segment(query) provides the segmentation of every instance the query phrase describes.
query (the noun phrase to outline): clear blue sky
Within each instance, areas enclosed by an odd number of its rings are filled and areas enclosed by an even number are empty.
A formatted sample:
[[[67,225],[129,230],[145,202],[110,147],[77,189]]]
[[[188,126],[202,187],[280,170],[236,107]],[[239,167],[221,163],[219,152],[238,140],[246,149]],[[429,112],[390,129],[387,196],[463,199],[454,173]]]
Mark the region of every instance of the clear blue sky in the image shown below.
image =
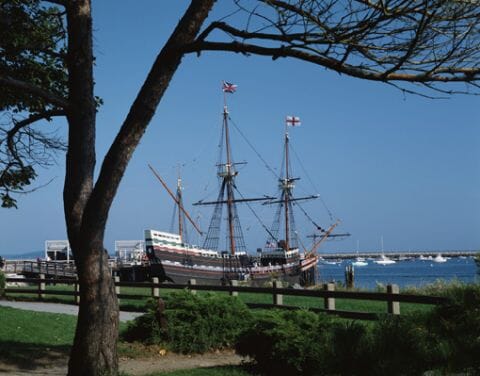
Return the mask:
[[[127,170],[110,214],[105,241],[106,248],[113,252],[114,240],[142,238],[144,228],[170,229],[173,203],[148,169],[147,163],[152,163],[171,186],[175,185],[178,164],[183,164],[184,193],[187,205],[203,198],[214,198],[217,181],[215,176],[216,148],[221,124],[222,98],[220,83],[223,79],[238,84],[238,92],[228,97],[231,117],[269,164],[277,169],[280,165],[284,116],[293,114],[302,117],[302,126],[291,131],[292,144],[310,178],[296,165],[295,173],[303,178],[298,184],[298,194],[319,193],[335,216],[342,219],[341,232],[350,232],[352,236],[342,241],[325,243],[323,249],[355,250],[358,239],[361,250],[380,249],[380,236],[384,237],[385,249],[421,250],[480,249],[480,114],[478,97],[457,96],[447,100],[433,100],[407,95],[387,85],[350,78],[304,62],[243,56],[225,53],[204,53],[201,57],[187,56],[176,74]],[[94,1],[94,16],[96,63],[96,92],[105,102],[98,115],[97,160],[99,165],[128,110],[156,55],[175,25],[187,1],[161,2],[153,1],[134,1],[108,2]],[[62,202],[64,155],[58,155],[58,165],[41,171],[37,184],[56,178],[51,184],[19,199],[19,210],[0,210],[0,254],[20,253],[43,249],[45,239],[66,239]],[[241,171],[236,184],[245,196],[275,193],[277,182],[238,134],[233,132],[234,160],[250,162]],[[248,247],[253,250],[263,245],[266,237],[251,214],[242,209],[241,214]],[[329,225],[328,216],[320,201],[303,206],[323,225]],[[209,209],[201,212],[194,208],[191,215],[198,217],[203,228],[208,227]],[[264,207],[259,207],[258,213],[269,226],[273,215]],[[300,235],[310,233],[300,213],[297,219]],[[57,122],[59,129],[65,132],[65,122]]]

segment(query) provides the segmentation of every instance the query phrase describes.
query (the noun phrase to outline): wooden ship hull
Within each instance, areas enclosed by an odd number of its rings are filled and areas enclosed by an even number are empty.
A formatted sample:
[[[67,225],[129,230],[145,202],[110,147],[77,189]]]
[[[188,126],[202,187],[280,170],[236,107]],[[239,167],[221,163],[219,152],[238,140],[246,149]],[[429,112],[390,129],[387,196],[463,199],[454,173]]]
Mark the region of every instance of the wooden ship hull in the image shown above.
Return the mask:
[[[314,256],[306,258],[294,253],[285,257],[275,257],[271,254],[252,256],[244,253],[233,255],[191,246],[181,243],[179,235],[151,230],[145,230],[145,236],[146,252],[151,264],[151,276],[155,276],[164,281],[181,284],[187,283],[191,279],[195,279],[197,284],[220,285],[228,283],[232,280],[243,281],[251,285],[262,285],[276,279],[290,284],[309,285],[315,281],[316,269],[318,258]]]

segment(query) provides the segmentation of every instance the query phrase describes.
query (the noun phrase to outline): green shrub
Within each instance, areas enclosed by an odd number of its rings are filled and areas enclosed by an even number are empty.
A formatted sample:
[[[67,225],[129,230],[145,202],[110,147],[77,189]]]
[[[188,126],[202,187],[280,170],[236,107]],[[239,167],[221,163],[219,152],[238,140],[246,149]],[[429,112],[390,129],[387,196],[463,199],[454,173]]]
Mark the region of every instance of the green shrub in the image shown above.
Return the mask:
[[[0,270],[0,297],[3,296],[6,283],[6,278],[4,272]]]
[[[297,310],[299,311],[271,311],[256,315],[255,323],[241,334],[236,346],[237,351],[240,355],[248,356],[254,360],[259,371],[265,374],[308,375],[320,373],[325,355],[324,347],[327,342],[327,328],[331,320],[324,315],[318,315],[308,311]]]
[[[427,332],[420,319],[392,317],[375,323],[366,323],[336,319],[306,311],[294,311],[290,312],[270,312],[260,315],[253,326],[245,330],[240,336],[236,348],[239,354],[253,359],[259,372],[268,375],[286,374],[291,375],[400,375],[421,374],[431,368],[431,357],[428,351],[428,337]]]
[[[141,316],[128,325],[127,329],[122,335],[123,339],[130,341],[139,341],[149,344],[166,344],[172,351],[186,353],[200,353],[215,349],[230,347],[234,344],[238,335],[251,321],[251,314],[246,305],[237,298],[218,294],[194,295],[187,291],[171,293],[166,302],[165,316],[167,323],[166,331],[161,329],[156,315],[156,301],[149,301],[147,308],[147,313]]]
[[[153,301],[149,301],[146,308],[147,312],[144,314],[127,323],[127,327],[121,334],[122,339],[128,342],[133,342],[137,341],[148,345],[162,343],[165,335],[161,329],[156,316],[156,307]]]
[[[374,355],[372,349],[372,337],[369,328],[367,324],[355,321],[339,321],[333,323],[329,330],[328,343],[325,349],[325,368],[329,374],[352,375],[369,375]]]
[[[449,299],[449,302],[436,308],[432,313],[429,319],[428,327],[433,332],[436,337],[439,349],[439,357],[438,361],[448,372],[465,371],[472,373],[480,373],[480,324],[480,285],[469,285],[467,286],[455,286],[447,290],[445,294]]]
[[[433,343],[432,338],[424,324],[425,320],[421,315],[410,315],[408,316],[394,317],[388,317],[376,323],[372,330],[372,344],[370,356],[371,368],[369,374],[374,375],[419,375],[435,366],[434,362],[435,356],[433,349]]]

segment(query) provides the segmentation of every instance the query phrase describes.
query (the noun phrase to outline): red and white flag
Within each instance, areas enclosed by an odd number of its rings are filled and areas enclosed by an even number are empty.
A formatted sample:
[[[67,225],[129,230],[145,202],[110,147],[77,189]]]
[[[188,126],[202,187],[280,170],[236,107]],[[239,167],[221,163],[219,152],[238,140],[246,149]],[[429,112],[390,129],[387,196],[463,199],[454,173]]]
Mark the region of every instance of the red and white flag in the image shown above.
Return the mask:
[[[288,126],[292,126],[292,127],[296,126],[300,126],[301,124],[300,118],[295,116],[287,116],[286,119],[286,123]]]
[[[222,86],[223,92],[230,93],[234,93],[236,91],[237,87],[237,85],[224,81],[223,80]]]

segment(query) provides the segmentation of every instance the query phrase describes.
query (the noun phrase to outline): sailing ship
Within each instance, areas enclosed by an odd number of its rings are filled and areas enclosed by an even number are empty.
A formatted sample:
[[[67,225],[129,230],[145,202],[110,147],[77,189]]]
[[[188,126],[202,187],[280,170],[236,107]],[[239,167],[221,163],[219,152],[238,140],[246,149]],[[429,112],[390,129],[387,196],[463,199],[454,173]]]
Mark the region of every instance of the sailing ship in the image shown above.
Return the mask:
[[[193,205],[210,205],[214,207],[210,223],[203,246],[189,245],[185,235],[185,217],[199,233],[203,234],[183,206],[182,196],[181,179],[177,180],[177,189],[175,194],[169,189],[158,173],[150,167],[174,201],[178,210],[178,233],[167,232],[150,229],[145,230],[145,240],[146,252],[151,264],[151,276],[159,276],[162,280],[182,284],[194,278],[198,284],[228,284],[231,280],[246,281],[254,285],[261,285],[274,279],[283,280],[290,284],[311,285],[316,283],[318,257],[316,250],[323,241],[327,239],[337,225],[338,221],[326,229],[316,226],[322,235],[314,243],[310,250],[299,251],[297,235],[295,230],[292,204],[297,201],[316,197],[294,198],[292,193],[297,178],[291,177],[289,161],[289,143],[288,126],[297,121],[298,117],[287,117],[284,140],[284,155],[282,175],[279,179],[279,197],[243,198],[236,198],[237,187],[235,182],[238,172],[232,158],[230,143],[229,113],[225,102],[223,111],[222,144],[225,150],[218,165],[217,174],[221,181],[219,193],[215,201],[200,201]],[[276,218],[271,230],[267,230],[268,238],[263,248],[258,248],[255,255],[249,254],[246,249],[236,204],[256,201],[271,205],[277,205]],[[226,220],[227,244],[224,250],[219,250],[219,242],[221,234],[222,214],[226,206]]]

